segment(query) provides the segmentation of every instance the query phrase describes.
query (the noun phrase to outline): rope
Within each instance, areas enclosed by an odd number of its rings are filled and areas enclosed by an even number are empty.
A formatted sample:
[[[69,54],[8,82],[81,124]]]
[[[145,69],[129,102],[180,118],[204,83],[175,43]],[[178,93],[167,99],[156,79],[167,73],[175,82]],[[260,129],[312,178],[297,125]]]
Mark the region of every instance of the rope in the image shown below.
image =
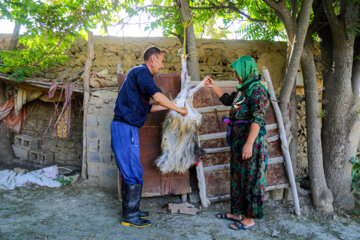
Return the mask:
[[[188,21],[188,17],[186,20],[186,22],[182,22],[184,29],[184,58],[186,58],[186,31],[187,27],[189,27],[192,23],[192,19],[189,23]]]

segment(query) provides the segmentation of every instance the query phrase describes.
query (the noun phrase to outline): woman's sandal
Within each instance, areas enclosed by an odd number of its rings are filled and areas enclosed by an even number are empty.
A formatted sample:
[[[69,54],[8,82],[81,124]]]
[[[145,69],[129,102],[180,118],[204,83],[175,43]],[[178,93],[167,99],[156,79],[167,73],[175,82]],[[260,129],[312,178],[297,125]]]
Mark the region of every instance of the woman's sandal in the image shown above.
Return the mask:
[[[247,226],[241,222],[234,222],[234,223],[229,225],[229,229],[230,228],[234,230],[250,230],[255,228],[255,225],[249,226]]]
[[[220,213],[216,214],[216,217],[220,219],[228,220],[236,222],[239,222],[243,220],[243,217],[241,216],[240,220],[230,217],[227,216],[227,213]]]

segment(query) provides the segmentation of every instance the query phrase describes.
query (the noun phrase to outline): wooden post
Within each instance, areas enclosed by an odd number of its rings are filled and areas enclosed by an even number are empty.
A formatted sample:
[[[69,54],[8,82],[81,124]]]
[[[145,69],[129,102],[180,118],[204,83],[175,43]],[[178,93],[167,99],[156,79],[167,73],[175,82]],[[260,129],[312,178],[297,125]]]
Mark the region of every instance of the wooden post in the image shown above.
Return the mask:
[[[207,208],[210,204],[210,200],[207,198],[206,193],[206,183],[204,175],[204,170],[202,161],[201,160],[197,166],[196,165],[197,178],[198,182],[199,194],[202,206],[202,207]],[[198,144],[200,147],[200,139],[199,137]]]
[[[85,64],[83,77],[84,85],[83,107],[83,145],[82,166],[82,172],[81,174],[83,179],[87,179],[88,175],[87,168],[87,123],[88,105],[90,97],[90,88],[89,84],[90,80],[91,64],[94,57],[93,46],[93,34],[90,30],[88,33],[88,45],[87,58]]]
[[[289,180],[292,192],[296,215],[300,216],[301,215],[298,196],[297,191],[297,189],[293,172],[292,164],[288,147],[285,128],[284,125],[283,120],[280,109],[278,105],[277,100],[269,72],[267,68],[263,66],[262,69],[263,74],[265,79],[268,84],[268,90],[275,113],[277,119],[280,136],[281,142],[281,146],[284,156]]]

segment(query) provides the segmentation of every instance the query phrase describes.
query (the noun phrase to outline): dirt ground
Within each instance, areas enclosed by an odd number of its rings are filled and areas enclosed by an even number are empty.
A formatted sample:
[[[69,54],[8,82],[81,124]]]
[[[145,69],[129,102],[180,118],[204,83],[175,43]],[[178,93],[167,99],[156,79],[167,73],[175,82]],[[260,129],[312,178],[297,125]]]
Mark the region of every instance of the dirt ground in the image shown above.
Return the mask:
[[[0,239],[22,240],[29,239],[56,239],[60,240],[85,239],[113,240],[120,239],[217,239],[317,239],[342,239],[351,240],[360,239],[360,220],[355,214],[342,212],[338,208],[334,213],[328,214],[315,212],[309,204],[309,200],[304,198],[300,199],[302,216],[296,216],[292,205],[284,202],[267,200],[265,206],[265,219],[256,221],[256,230],[236,231],[227,228],[231,222],[214,218],[217,212],[226,212],[230,207],[229,201],[214,203],[207,209],[202,209],[198,204],[199,213],[194,216],[177,214],[173,215],[168,214],[165,206],[169,203],[181,203],[180,196],[148,198],[142,200],[141,209],[150,211],[152,226],[145,228],[126,227],[120,224],[121,204],[117,200],[117,194],[105,191],[98,188],[89,187],[84,183],[76,183],[78,184],[55,188],[34,187],[28,188],[20,188],[10,191],[0,191]]]

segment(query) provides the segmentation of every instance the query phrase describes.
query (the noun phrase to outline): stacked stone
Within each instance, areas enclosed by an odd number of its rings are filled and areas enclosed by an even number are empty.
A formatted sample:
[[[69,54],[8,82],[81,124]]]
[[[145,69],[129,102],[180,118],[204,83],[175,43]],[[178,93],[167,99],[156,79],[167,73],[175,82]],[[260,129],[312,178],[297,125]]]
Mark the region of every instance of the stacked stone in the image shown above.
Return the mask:
[[[112,189],[116,189],[118,179],[118,171],[111,147],[111,135],[110,126],[114,115],[113,108],[117,95],[117,91],[99,91],[95,92],[92,92],[89,104],[87,119],[87,126],[86,130],[87,138],[87,154],[88,172],[89,182],[93,185]]]

